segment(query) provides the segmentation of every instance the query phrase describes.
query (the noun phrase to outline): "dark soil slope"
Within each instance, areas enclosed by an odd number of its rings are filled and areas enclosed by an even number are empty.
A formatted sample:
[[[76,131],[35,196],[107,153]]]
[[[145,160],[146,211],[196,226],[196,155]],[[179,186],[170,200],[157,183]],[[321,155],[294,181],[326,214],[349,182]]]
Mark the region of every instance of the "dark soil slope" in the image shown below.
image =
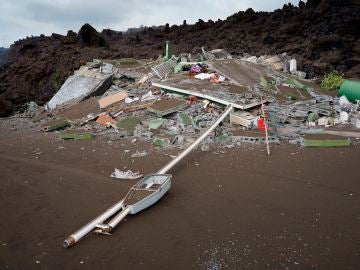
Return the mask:
[[[173,53],[190,52],[204,46],[209,49],[224,48],[233,54],[240,55],[247,53],[256,55],[280,53],[285,52],[297,58],[300,68],[308,73],[310,77],[321,74],[332,69],[337,69],[352,77],[360,77],[360,0],[310,0],[305,4],[301,0],[298,7],[289,4],[273,12],[255,12],[251,9],[234,14],[223,21],[219,20],[215,22],[211,21],[206,22],[199,20],[195,25],[187,25],[185,21],[181,26],[168,26],[144,29],[124,33],[107,29],[99,33],[87,23],[82,27],[78,34],[70,30],[66,36],[54,34],[50,37],[43,36],[30,38],[18,41],[13,44],[6,64],[0,67],[0,116],[8,115],[14,109],[20,108],[24,103],[32,100],[40,104],[44,103],[49,100],[68,76],[81,65],[94,58],[108,58],[131,57],[143,58],[148,57],[155,58],[163,52],[164,42],[169,39],[172,44]]]

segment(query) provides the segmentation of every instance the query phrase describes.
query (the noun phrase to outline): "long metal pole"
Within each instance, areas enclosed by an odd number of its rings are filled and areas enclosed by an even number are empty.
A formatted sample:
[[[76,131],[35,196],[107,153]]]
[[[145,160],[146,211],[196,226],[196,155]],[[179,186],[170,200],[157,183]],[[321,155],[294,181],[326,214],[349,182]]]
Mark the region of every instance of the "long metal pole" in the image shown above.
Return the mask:
[[[196,147],[214,130],[224,119],[228,114],[232,111],[233,107],[232,105],[229,105],[225,111],[213,125],[203,134],[192,144],[179,155],[160,170],[157,172],[160,174],[164,174],[166,173],[179,162],[187,155]]]
[[[63,245],[66,249],[67,248],[73,245],[80,240],[86,235],[90,232],[95,229],[97,225],[102,223],[116,213],[122,208],[123,204],[123,199],[112,206],[104,212],[84,226],[77,231],[71,235],[65,240],[64,239]]]

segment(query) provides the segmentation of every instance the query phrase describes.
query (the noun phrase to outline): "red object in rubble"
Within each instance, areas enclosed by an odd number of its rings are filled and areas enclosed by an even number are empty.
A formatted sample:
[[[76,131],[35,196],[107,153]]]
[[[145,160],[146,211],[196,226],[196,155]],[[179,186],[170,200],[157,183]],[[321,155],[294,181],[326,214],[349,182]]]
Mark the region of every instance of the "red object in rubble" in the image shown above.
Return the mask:
[[[260,118],[257,120],[258,128],[259,130],[264,131],[266,130],[266,127],[264,118]]]
[[[197,97],[196,96],[192,96],[189,98],[188,105],[190,106],[195,103],[197,102]]]

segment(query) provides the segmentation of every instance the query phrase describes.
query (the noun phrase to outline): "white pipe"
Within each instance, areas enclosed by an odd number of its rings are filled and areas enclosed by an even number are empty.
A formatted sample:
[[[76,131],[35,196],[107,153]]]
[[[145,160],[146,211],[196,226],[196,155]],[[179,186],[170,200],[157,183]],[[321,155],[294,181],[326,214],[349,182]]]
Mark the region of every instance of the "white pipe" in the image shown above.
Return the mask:
[[[109,224],[97,224],[94,232],[98,234],[105,234],[110,235],[110,233],[114,227],[118,225],[127,215],[130,211],[130,207],[128,207],[126,208],[120,212],[107,223]]]
[[[67,248],[73,245],[80,240],[86,235],[90,232],[95,229],[97,225],[102,223],[120,210],[123,206],[123,199],[112,206],[100,215],[81,228],[77,231],[71,235],[65,240],[64,239],[63,245],[66,249]]]
[[[157,172],[160,174],[164,174],[166,173],[179,162],[197,146],[221,123],[228,114],[232,111],[233,107],[231,104],[226,110],[212,126],[203,134],[192,144],[179,155],[159,171]]]
[[[112,229],[120,223],[120,221],[124,219],[130,211],[130,208],[128,207],[122,211],[111,220],[108,223],[108,224],[110,227]]]

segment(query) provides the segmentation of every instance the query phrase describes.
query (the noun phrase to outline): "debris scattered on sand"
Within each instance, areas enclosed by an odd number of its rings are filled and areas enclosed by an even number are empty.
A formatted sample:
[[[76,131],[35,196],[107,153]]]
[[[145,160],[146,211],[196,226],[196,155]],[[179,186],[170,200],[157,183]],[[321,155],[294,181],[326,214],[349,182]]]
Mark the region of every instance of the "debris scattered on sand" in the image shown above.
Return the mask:
[[[131,155],[132,158],[137,157],[145,157],[145,156],[149,155],[149,153],[145,151],[137,151]]]

